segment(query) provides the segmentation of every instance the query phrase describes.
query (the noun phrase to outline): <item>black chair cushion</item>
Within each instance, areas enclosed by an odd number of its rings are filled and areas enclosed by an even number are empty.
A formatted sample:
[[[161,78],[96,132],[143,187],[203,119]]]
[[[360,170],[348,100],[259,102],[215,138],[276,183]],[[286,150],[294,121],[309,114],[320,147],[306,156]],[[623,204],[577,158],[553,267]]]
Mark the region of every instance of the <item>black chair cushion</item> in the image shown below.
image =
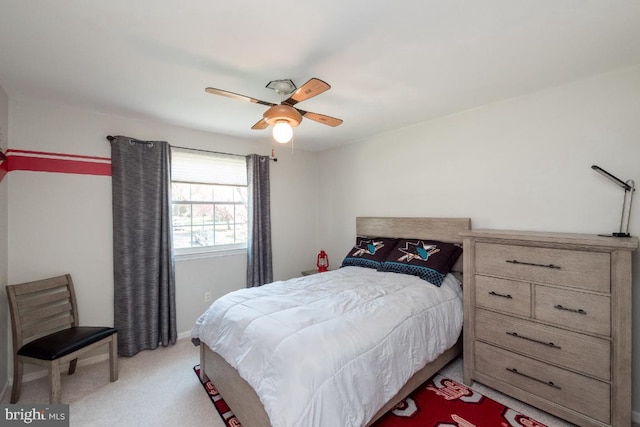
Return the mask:
[[[72,327],[37,339],[26,344],[20,348],[17,354],[28,357],[44,360],[54,360],[101,340],[114,334],[118,330],[108,327]]]

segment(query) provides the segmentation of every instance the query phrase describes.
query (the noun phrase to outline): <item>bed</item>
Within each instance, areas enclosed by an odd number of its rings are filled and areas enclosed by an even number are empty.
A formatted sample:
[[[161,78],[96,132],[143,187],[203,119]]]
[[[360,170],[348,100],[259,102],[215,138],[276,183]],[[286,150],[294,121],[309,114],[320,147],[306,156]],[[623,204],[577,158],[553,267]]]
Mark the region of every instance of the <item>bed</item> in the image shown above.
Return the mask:
[[[291,384],[280,378],[273,379],[267,376],[271,369],[271,361],[265,362],[267,353],[261,353],[254,349],[255,345],[250,349],[223,349],[218,342],[213,343],[211,336],[219,335],[206,330],[199,319],[192,334],[195,340],[199,341],[200,351],[201,375],[211,380],[244,427],[267,427],[273,425],[327,425],[327,418],[313,409],[311,404],[304,406],[308,418],[291,417],[299,421],[291,422],[282,413],[288,412],[288,406],[295,408],[301,405],[295,399],[303,399],[307,389],[303,386],[287,391],[288,395],[296,395],[296,398],[282,405],[283,398],[274,400],[273,394],[283,390],[282,384]],[[435,354],[423,355],[423,351],[416,351],[414,356],[411,348],[401,348],[393,347],[398,353],[412,353],[411,363],[420,364],[409,373],[395,374],[387,374],[383,363],[382,368],[373,368],[376,372],[363,372],[354,377],[361,379],[363,386],[358,389],[359,380],[348,386],[346,391],[342,389],[337,393],[346,399],[350,399],[355,395],[368,395],[370,391],[377,396],[362,397],[362,405],[350,403],[346,419],[337,424],[331,422],[330,425],[370,425],[392,408],[417,387],[424,382],[461,353],[461,337],[458,329],[454,338],[442,338],[439,333],[434,333],[436,344],[428,346],[435,348]],[[422,239],[458,244],[463,242],[458,233],[470,229],[470,218],[415,218],[393,217],[357,217],[356,222],[356,235],[362,237]],[[386,274],[384,286],[388,286],[389,277],[393,279],[393,286],[401,297],[407,298],[403,292],[412,292],[416,287],[414,282],[422,279],[389,270],[385,273],[378,273],[373,270],[356,265],[343,267],[340,271],[319,274],[267,286],[274,288],[280,287],[282,293],[298,294],[295,289],[307,286],[311,289],[333,286],[330,278],[335,275],[340,282],[342,293],[352,291],[348,287],[352,280],[381,280],[379,275]],[[282,340],[272,349],[280,364],[287,363],[280,361],[281,356],[296,352],[295,359],[288,365],[294,367],[298,365],[307,371],[297,373],[298,377],[304,377],[307,381],[307,372],[317,370],[321,373],[327,369],[318,362],[317,349],[306,356],[301,356],[299,352],[309,343],[322,340],[322,335],[317,335],[310,341],[301,340],[299,344],[291,340],[304,336],[298,332],[287,335],[285,330]],[[395,334],[403,337],[404,341],[414,342],[412,335],[422,324],[408,323],[401,326],[385,326],[385,319],[378,312],[376,319],[376,329],[388,328],[384,340]],[[463,258],[461,255],[450,268],[450,273],[444,279],[439,289],[444,289],[453,286],[452,275],[462,282],[462,266]],[[259,363],[259,372],[249,375],[243,365],[239,365],[239,360]],[[234,302],[227,302],[228,307],[251,306],[252,301],[239,300]],[[367,381],[385,382],[381,392],[377,393],[379,387],[368,385]],[[243,329],[253,325],[257,319],[239,320],[240,323],[245,322]],[[331,408],[331,404],[320,400],[315,406]],[[349,348],[351,344],[350,338],[340,344],[340,348]],[[349,361],[343,365],[359,369],[351,359],[344,359]],[[410,313],[406,318],[413,321],[423,319]],[[353,334],[368,336],[370,332],[358,330]],[[231,334],[226,340],[239,342],[238,337]],[[308,381],[324,384],[330,381],[314,381],[315,372]],[[352,359],[358,359],[358,363],[367,361],[366,357],[358,356]],[[381,349],[376,360],[390,351]],[[282,329],[287,329],[287,325],[270,329],[278,332]],[[326,364],[336,363],[336,359],[329,357]],[[385,300],[376,296],[370,299],[376,302]],[[382,294],[396,295],[392,291],[384,290]],[[320,323],[329,323],[334,320],[320,319]],[[320,393],[314,390],[310,395],[314,398]],[[423,288],[438,288],[428,283]],[[349,323],[349,319],[342,318],[342,323]],[[460,320],[462,317],[462,306],[460,301]],[[274,422],[270,421],[269,412],[273,415]],[[300,328],[306,330],[312,328],[304,326]],[[301,362],[313,360],[312,364]],[[407,281],[407,286],[399,280]],[[267,315],[258,317],[268,318],[271,316]],[[225,354],[230,363],[220,353]],[[206,311],[201,318],[207,317]],[[257,378],[264,374],[264,379]],[[460,284],[455,280],[456,287]],[[228,328],[228,322],[223,327]],[[373,348],[378,349],[377,343]],[[369,356],[372,351],[367,350]]]

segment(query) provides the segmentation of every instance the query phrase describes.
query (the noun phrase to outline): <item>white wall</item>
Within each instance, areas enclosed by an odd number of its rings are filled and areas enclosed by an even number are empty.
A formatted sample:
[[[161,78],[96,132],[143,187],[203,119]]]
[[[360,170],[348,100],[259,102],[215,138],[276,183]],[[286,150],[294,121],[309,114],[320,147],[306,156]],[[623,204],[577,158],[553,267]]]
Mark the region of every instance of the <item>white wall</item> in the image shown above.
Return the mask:
[[[70,272],[74,279],[80,307],[80,319],[82,324],[113,324],[113,291],[111,177],[20,171],[14,171],[9,174],[9,283],[15,283]],[[253,153],[268,154],[271,148],[268,134],[258,143],[146,121],[89,111],[72,107],[28,100],[12,100],[10,104],[11,132],[11,148],[27,150],[110,157],[110,147],[105,135],[119,134],[147,140],[165,140],[173,145],[243,154]],[[315,210],[316,154],[297,150],[293,154],[286,148],[277,151],[279,162],[271,164],[272,220],[275,280],[296,276],[314,262],[317,251]],[[214,297],[245,286],[246,255],[231,256],[176,262],[176,273],[178,332],[188,332],[205,307],[204,292],[211,291]]]
[[[332,253],[345,254],[353,243],[355,216],[437,216],[472,217],[472,228],[494,228],[594,233],[610,233],[618,230],[623,190],[589,168],[594,163],[623,179],[634,179],[640,186],[640,67],[634,67],[486,106],[373,137],[348,146],[319,153],[319,179],[325,189],[320,198],[319,232],[320,243]],[[635,412],[640,411],[640,254],[636,252],[634,258],[634,350],[633,355]],[[631,235],[640,236],[640,208],[636,205],[631,221]]]
[[[0,397],[7,380],[8,374],[7,350],[9,338],[8,333],[8,310],[6,294],[4,289],[8,282],[7,270],[8,266],[8,190],[8,182],[5,175],[5,179],[0,179]],[[4,91],[0,86],[0,147],[4,152],[8,146],[8,97]]]

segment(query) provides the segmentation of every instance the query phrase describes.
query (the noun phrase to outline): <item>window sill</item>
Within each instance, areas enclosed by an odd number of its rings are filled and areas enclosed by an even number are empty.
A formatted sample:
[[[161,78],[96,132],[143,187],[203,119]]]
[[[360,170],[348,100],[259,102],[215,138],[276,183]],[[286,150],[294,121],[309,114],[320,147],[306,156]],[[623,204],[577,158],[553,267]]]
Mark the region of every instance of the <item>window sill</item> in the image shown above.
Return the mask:
[[[228,256],[247,255],[247,248],[235,248],[233,249],[223,249],[204,251],[184,252],[186,253],[175,254],[174,257],[177,262],[194,260],[221,257]]]

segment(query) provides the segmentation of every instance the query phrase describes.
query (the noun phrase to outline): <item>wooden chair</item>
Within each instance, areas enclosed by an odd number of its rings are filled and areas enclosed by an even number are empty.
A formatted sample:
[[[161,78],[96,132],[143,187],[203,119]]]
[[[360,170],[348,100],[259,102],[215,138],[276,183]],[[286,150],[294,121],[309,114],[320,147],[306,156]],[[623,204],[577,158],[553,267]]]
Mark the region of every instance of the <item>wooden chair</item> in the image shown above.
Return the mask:
[[[50,387],[50,404],[60,403],[61,392],[60,377],[60,367],[69,362],[68,375],[75,373],[78,356],[95,348],[107,344],[109,345],[110,370],[110,381],[116,381],[118,377],[117,346],[117,330],[109,327],[95,327],[79,326],[75,293],[71,276],[67,274],[61,276],[19,284],[6,286],[11,317],[13,337],[13,361],[14,369],[11,401],[12,405],[19,400],[21,390],[24,362],[47,367]]]

